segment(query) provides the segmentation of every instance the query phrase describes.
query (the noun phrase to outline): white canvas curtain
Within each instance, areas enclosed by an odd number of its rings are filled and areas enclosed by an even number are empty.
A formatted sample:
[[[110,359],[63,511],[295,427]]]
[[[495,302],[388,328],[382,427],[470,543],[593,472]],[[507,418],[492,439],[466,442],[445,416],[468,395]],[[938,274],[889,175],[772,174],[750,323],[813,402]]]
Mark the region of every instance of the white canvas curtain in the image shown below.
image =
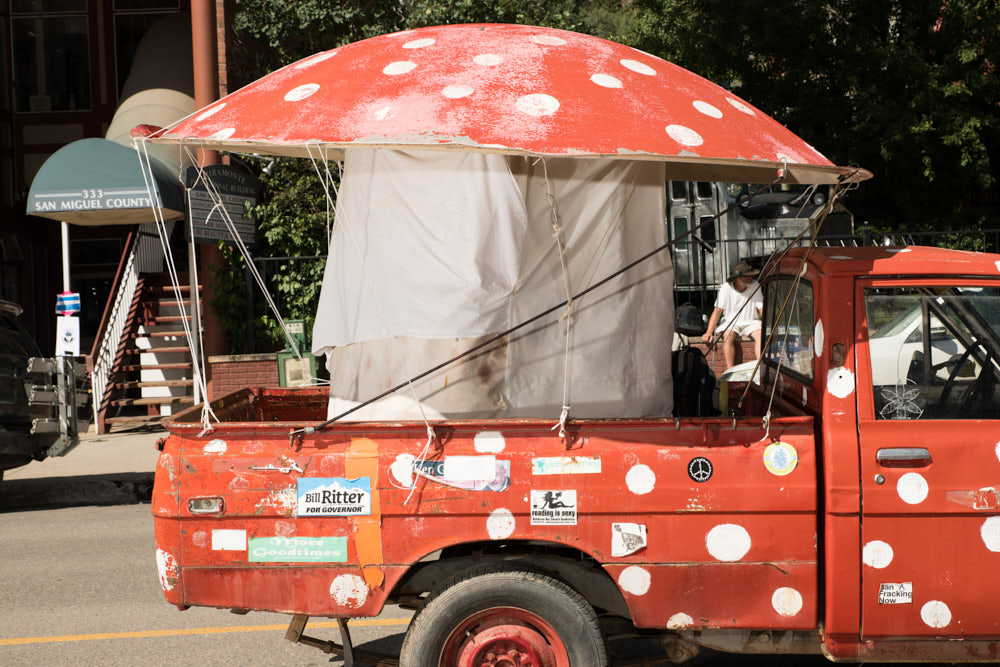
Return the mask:
[[[455,152],[410,152],[352,149],[347,152],[334,229],[313,337],[313,353],[326,355],[331,377],[331,416],[549,308],[567,297],[562,266],[574,294],[666,241],[663,164],[652,162],[581,159],[538,159]],[[673,270],[666,250],[574,303],[568,318],[563,310],[516,332],[493,347],[416,383],[416,397],[430,417],[467,418],[536,416],[558,418],[564,399],[564,381],[568,372],[570,417],[668,416],[671,409],[670,352],[673,318]],[[347,419],[395,419],[420,417],[410,389],[352,415]],[[561,225],[563,262],[553,233],[553,205]],[[570,353],[566,354],[566,324],[570,325]]]

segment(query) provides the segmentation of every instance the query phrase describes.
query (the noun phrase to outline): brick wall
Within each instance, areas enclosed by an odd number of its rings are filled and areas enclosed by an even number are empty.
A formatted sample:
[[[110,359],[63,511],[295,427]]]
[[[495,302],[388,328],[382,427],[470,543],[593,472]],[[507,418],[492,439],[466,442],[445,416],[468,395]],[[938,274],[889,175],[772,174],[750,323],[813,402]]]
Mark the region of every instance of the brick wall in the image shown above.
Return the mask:
[[[723,373],[726,368],[725,359],[721,342],[714,347],[713,351],[708,351],[708,345],[701,342],[695,342],[693,338],[690,343],[692,347],[696,347],[706,354],[706,358],[717,378]],[[738,342],[737,348],[736,363],[738,364],[744,361],[749,361],[754,359],[754,347],[753,340],[748,337]]]
[[[277,353],[235,355],[209,356],[209,363],[212,380],[212,391],[209,399],[213,400],[244,387],[258,387],[262,386],[275,387],[279,385],[277,358]]]
[[[220,98],[228,94],[227,44],[228,39],[227,10],[227,0],[216,0],[216,19],[219,93]]]

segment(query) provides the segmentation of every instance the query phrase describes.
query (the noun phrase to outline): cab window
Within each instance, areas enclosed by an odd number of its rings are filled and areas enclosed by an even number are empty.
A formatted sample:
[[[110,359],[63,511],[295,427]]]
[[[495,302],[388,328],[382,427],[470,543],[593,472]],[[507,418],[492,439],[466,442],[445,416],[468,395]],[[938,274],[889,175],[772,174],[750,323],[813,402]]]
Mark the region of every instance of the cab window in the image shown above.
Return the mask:
[[[778,277],[767,282],[764,302],[763,333],[767,346],[764,353],[765,363],[779,370],[787,372],[811,383],[814,376],[813,332],[815,323],[813,289],[808,281],[785,277]]]
[[[869,353],[876,419],[972,419],[995,418],[1000,414],[1000,359],[1000,287],[935,286],[931,287],[884,287],[865,289],[865,300]]]

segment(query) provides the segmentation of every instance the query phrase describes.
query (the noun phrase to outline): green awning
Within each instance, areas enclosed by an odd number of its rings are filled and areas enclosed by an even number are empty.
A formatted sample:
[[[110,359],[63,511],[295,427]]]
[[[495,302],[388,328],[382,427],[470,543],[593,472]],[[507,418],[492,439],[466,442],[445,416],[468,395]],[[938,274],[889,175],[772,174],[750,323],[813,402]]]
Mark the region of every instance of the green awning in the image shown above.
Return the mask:
[[[40,168],[32,182],[28,196],[27,213],[73,224],[95,226],[152,222],[156,217],[136,150],[102,138],[86,138],[66,145],[51,155]],[[150,155],[154,191],[158,196],[163,219],[172,220],[185,217],[184,193],[179,175]]]

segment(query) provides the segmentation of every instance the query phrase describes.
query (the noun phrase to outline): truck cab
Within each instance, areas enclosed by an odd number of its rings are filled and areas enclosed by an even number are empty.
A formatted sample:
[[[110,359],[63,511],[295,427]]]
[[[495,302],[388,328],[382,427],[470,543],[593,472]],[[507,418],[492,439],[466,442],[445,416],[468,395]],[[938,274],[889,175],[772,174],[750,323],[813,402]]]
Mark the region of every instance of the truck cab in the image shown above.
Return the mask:
[[[744,653],[823,653],[835,660],[993,661],[1000,647],[1000,595],[987,573],[1000,562],[1000,446],[996,441],[1000,256],[913,247],[905,248],[793,248],[764,270],[764,347],[760,385],[728,385],[728,414],[715,418],[571,419],[554,427],[553,418],[323,423],[327,398],[322,388],[247,388],[212,403],[218,422],[205,430],[198,407],[169,418],[153,495],[158,565],[165,596],[172,604],[290,613],[290,638],[333,646],[302,634],[310,616],[338,618],[344,631],[341,650],[349,651],[348,619],[378,615],[389,602],[416,609],[400,658],[403,665],[477,665],[498,652],[514,650],[522,664],[606,665],[608,634],[655,634],[679,661],[701,647]],[[889,349],[879,334],[905,330],[899,349]]]

